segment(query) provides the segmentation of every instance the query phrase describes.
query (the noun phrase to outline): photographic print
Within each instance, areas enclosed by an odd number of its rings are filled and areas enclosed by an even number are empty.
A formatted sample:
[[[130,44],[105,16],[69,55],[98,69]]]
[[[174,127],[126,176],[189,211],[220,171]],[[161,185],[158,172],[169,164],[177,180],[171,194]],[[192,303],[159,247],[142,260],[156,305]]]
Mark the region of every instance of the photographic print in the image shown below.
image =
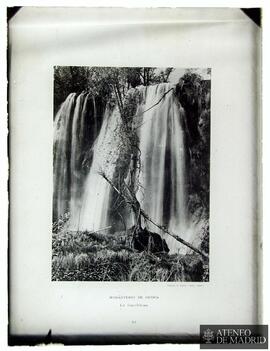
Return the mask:
[[[55,66],[54,72],[53,218],[52,231],[52,281],[129,281],[162,282],[209,282],[209,200],[211,68],[105,67]]]

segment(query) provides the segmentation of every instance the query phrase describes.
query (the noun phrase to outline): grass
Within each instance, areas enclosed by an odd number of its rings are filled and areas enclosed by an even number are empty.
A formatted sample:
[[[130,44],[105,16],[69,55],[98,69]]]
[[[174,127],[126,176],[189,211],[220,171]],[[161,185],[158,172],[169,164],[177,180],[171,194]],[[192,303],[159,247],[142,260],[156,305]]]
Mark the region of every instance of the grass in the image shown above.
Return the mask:
[[[203,261],[200,255],[194,254],[179,255],[179,254],[170,255],[166,253],[156,254],[149,253],[145,251],[139,252],[131,249],[129,244],[130,239],[125,232],[120,232],[112,234],[67,231],[62,228],[60,232],[53,232],[52,243],[53,254],[52,261],[52,280],[57,281],[157,281],[166,282],[179,281],[183,282],[188,281],[208,281],[208,262]]]

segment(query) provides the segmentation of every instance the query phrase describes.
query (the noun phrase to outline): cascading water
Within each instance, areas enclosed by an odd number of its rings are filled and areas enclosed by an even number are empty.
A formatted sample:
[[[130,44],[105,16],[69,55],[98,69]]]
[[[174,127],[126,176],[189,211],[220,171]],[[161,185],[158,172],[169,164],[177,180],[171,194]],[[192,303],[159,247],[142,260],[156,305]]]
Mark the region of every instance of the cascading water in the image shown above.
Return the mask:
[[[86,177],[82,180],[80,176],[82,165],[82,153],[85,153],[85,139],[93,139],[85,128],[88,110],[86,101],[90,99],[89,95],[83,94],[76,98],[75,94],[71,94],[63,104],[55,119],[54,208],[59,216],[68,207],[70,211],[70,228],[74,230],[96,230],[109,226],[113,229],[114,223],[111,219],[110,206],[113,190],[111,186],[98,173],[104,171],[109,179],[114,179],[119,158],[121,157],[121,116],[117,107],[112,111],[106,110],[104,114],[101,129],[94,143],[90,147],[93,152],[91,166]],[[167,226],[169,230],[187,240],[192,239],[188,235],[190,226],[187,219],[185,185],[185,162],[184,133],[181,120],[183,115],[183,110],[173,92],[173,85],[166,83],[145,87],[138,87],[132,90],[140,94],[141,100],[137,107],[137,113],[134,117],[133,127],[137,130],[139,143],[141,167],[138,177],[140,185],[136,195],[143,209],[156,223]],[[185,252],[185,247],[169,236],[163,233],[153,224],[145,222],[144,224],[153,232],[159,232],[166,240],[171,252]],[[125,221],[128,225],[132,224],[131,216],[126,213]],[[96,125],[92,125],[92,129],[96,130]],[[94,103],[91,110],[95,110]]]
[[[78,96],[72,92],[61,106],[56,116],[54,123],[54,191],[53,216],[55,220],[66,212],[75,213],[81,200],[84,183],[88,170],[84,165],[85,161],[90,153],[92,144],[96,137],[98,128],[95,101],[89,94],[83,93]]]
[[[183,110],[173,94],[173,87],[170,83],[165,83],[143,89],[144,97],[144,103],[143,110],[147,112],[142,114],[141,126],[139,128],[139,147],[141,151],[141,169],[139,180],[141,187],[137,195],[137,197],[144,211],[157,223],[164,225],[173,232],[181,234],[185,232],[187,223],[186,208],[185,177],[185,164],[184,133],[181,124],[181,119]],[[174,239],[165,234],[166,240],[171,252],[180,247]],[[164,234],[158,228],[151,223],[147,222],[145,223],[151,230]]]
[[[71,225],[73,229],[82,230],[97,230],[107,226],[107,221],[111,188],[107,181],[98,173],[104,171],[109,178],[112,179],[114,175],[116,164],[119,157],[120,148],[119,147],[120,142],[119,131],[119,127],[121,123],[121,118],[117,107],[112,113],[108,110],[106,110],[103,123],[98,137],[93,147],[94,151],[92,164],[84,186],[84,193],[80,205],[71,215]]]
[[[54,178],[53,211],[53,217],[56,219],[67,211],[69,210],[71,188],[69,168],[70,160],[70,153],[72,122],[75,104],[76,102],[76,94],[72,93],[67,98],[60,108],[56,116],[54,123]]]

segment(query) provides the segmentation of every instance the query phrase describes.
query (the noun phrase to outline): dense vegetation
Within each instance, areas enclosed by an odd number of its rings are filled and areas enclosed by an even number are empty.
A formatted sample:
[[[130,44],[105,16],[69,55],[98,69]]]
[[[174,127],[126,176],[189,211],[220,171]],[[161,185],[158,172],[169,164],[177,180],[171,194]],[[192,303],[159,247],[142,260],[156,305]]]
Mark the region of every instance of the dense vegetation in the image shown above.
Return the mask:
[[[125,232],[120,232],[112,234],[83,232],[56,231],[53,235],[52,280],[59,280],[72,281],[76,280],[87,281],[208,281],[209,276],[208,267],[208,260],[202,258],[199,254],[193,253],[186,255],[170,255],[166,253],[153,254],[144,250],[140,252],[131,248],[129,244],[131,237],[130,233]]]
[[[118,101],[120,105],[123,105],[123,101],[126,94],[129,89],[140,85],[146,85],[155,84],[168,81],[172,68],[167,68],[157,74],[155,68],[141,68],[137,67],[133,68],[92,67],[66,66],[56,66],[54,72],[54,110],[57,111],[60,105],[71,92],[79,93],[86,91],[90,93],[95,97],[99,97],[106,103],[114,104]]]
[[[189,179],[188,180],[188,187],[189,201],[188,205],[190,213],[198,219],[202,217],[208,217],[209,213],[209,188],[210,166],[210,81],[203,81],[199,75],[192,73],[186,73],[180,80],[176,90],[179,100],[185,111],[185,125],[186,143],[188,151],[187,154],[187,163]]]

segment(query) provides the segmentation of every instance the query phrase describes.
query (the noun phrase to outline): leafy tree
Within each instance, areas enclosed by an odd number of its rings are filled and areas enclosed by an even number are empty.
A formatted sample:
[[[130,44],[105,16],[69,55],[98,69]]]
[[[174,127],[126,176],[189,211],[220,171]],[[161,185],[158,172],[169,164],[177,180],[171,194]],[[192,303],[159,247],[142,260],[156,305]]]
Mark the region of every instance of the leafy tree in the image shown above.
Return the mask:
[[[56,66],[54,72],[54,111],[56,112],[60,105],[71,92],[79,93],[86,91],[90,93],[95,97],[99,97],[103,99],[104,103],[109,102],[113,105],[118,104],[122,110],[123,107],[123,101],[126,94],[129,89],[141,85],[145,86],[168,81],[170,73],[172,72],[173,68],[167,68],[158,73],[156,68],[140,67],[123,67],[119,68],[115,67],[91,67],[69,66]]]
[[[69,94],[74,92],[78,93],[86,89],[88,78],[88,67],[62,66],[55,66],[54,71],[54,112],[56,113],[61,103],[66,99]]]

